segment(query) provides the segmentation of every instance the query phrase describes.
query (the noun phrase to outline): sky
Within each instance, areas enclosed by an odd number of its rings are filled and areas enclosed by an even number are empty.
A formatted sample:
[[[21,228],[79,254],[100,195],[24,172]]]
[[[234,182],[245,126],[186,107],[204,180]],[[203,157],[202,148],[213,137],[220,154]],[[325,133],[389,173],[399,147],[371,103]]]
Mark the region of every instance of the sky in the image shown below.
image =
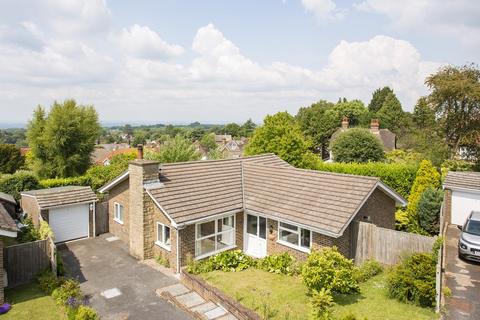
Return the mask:
[[[37,105],[48,107],[54,102],[72,98],[82,105],[94,105],[103,123],[189,123],[195,121],[206,123],[242,122],[250,118],[260,123],[265,115],[287,110],[294,115],[300,107],[322,100],[337,101],[339,97],[360,99],[367,105],[374,90],[387,85],[394,89],[405,110],[410,111],[419,97],[429,93],[424,84],[425,78],[446,64],[460,65],[479,62],[480,42],[480,1],[474,0],[239,0],[235,1],[215,0],[192,1],[156,0],[1,0],[0,5],[0,123],[27,123]]]

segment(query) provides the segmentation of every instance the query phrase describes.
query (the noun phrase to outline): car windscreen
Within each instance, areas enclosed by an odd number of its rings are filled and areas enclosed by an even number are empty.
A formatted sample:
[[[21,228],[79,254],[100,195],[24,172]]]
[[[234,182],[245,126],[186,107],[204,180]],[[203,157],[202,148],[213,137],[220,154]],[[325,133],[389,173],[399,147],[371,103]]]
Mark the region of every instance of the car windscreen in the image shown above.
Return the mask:
[[[476,235],[480,236],[480,221],[473,220],[469,220],[464,230],[466,232],[470,234]]]

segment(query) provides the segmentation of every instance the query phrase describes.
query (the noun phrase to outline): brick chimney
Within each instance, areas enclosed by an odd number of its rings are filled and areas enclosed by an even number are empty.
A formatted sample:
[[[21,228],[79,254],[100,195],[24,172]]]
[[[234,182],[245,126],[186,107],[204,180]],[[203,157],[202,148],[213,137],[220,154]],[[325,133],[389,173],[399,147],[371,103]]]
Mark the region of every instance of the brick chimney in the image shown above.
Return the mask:
[[[153,207],[149,201],[149,196],[146,191],[150,186],[160,184],[159,177],[159,162],[141,159],[137,159],[129,162],[129,200],[128,217],[125,222],[129,224],[129,247],[131,255],[141,260],[153,257],[154,228]]]
[[[137,159],[143,159],[144,157],[143,149],[143,145],[142,144],[138,144],[137,147],[138,154],[137,155]]]
[[[348,129],[349,125],[349,121],[348,117],[344,116],[342,119],[342,129],[344,130]]]
[[[371,122],[371,127],[370,129],[371,133],[375,134],[379,134],[379,120],[377,119],[372,119]]]

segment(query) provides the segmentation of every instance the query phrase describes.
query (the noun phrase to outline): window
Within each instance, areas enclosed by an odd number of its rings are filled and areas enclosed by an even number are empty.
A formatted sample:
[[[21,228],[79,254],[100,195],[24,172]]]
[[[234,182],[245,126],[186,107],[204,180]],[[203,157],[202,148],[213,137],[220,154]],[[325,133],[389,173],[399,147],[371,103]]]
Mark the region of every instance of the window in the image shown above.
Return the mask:
[[[227,249],[232,248],[235,244],[235,220],[234,215],[196,224],[195,253],[195,257],[199,258],[208,256]]]
[[[282,222],[279,222],[278,242],[295,248],[304,251],[308,251],[311,246],[311,231],[307,229],[304,229],[294,225]]]
[[[156,244],[170,251],[171,249],[171,244],[170,227],[158,222],[157,223],[157,233]]]
[[[121,224],[125,223],[124,222],[124,206],[121,204],[115,202],[114,205],[114,218],[113,220]]]

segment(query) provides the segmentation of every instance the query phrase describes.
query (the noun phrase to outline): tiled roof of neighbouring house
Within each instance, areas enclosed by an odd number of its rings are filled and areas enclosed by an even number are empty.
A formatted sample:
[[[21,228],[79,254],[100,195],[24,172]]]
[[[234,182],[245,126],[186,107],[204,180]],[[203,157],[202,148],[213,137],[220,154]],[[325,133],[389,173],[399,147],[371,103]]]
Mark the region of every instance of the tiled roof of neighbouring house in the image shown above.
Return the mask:
[[[16,202],[13,196],[10,195],[2,192],[0,192],[0,200],[5,200],[3,201],[9,202],[13,204],[16,204]]]
[[[18,231],[17,227],[14,221],[8,212],[3,205],[3,204],[0,203],[0,229],[7,231],[11,231],[14,232]]]
[[[60,187],[28,191],[25,191],[21,193],[23,197],[23,195],[35,197],[39,208],[44,209],[87,202],[96,201],[97,197],[90,187],[80,186],[63,186],[65,187]]]
[[[480,172],[456,172],[450,171],[447,175],[444,184],[444,188],[448,189],[451,188],[456,188],[465,189],[476,190],[480,191]]]

